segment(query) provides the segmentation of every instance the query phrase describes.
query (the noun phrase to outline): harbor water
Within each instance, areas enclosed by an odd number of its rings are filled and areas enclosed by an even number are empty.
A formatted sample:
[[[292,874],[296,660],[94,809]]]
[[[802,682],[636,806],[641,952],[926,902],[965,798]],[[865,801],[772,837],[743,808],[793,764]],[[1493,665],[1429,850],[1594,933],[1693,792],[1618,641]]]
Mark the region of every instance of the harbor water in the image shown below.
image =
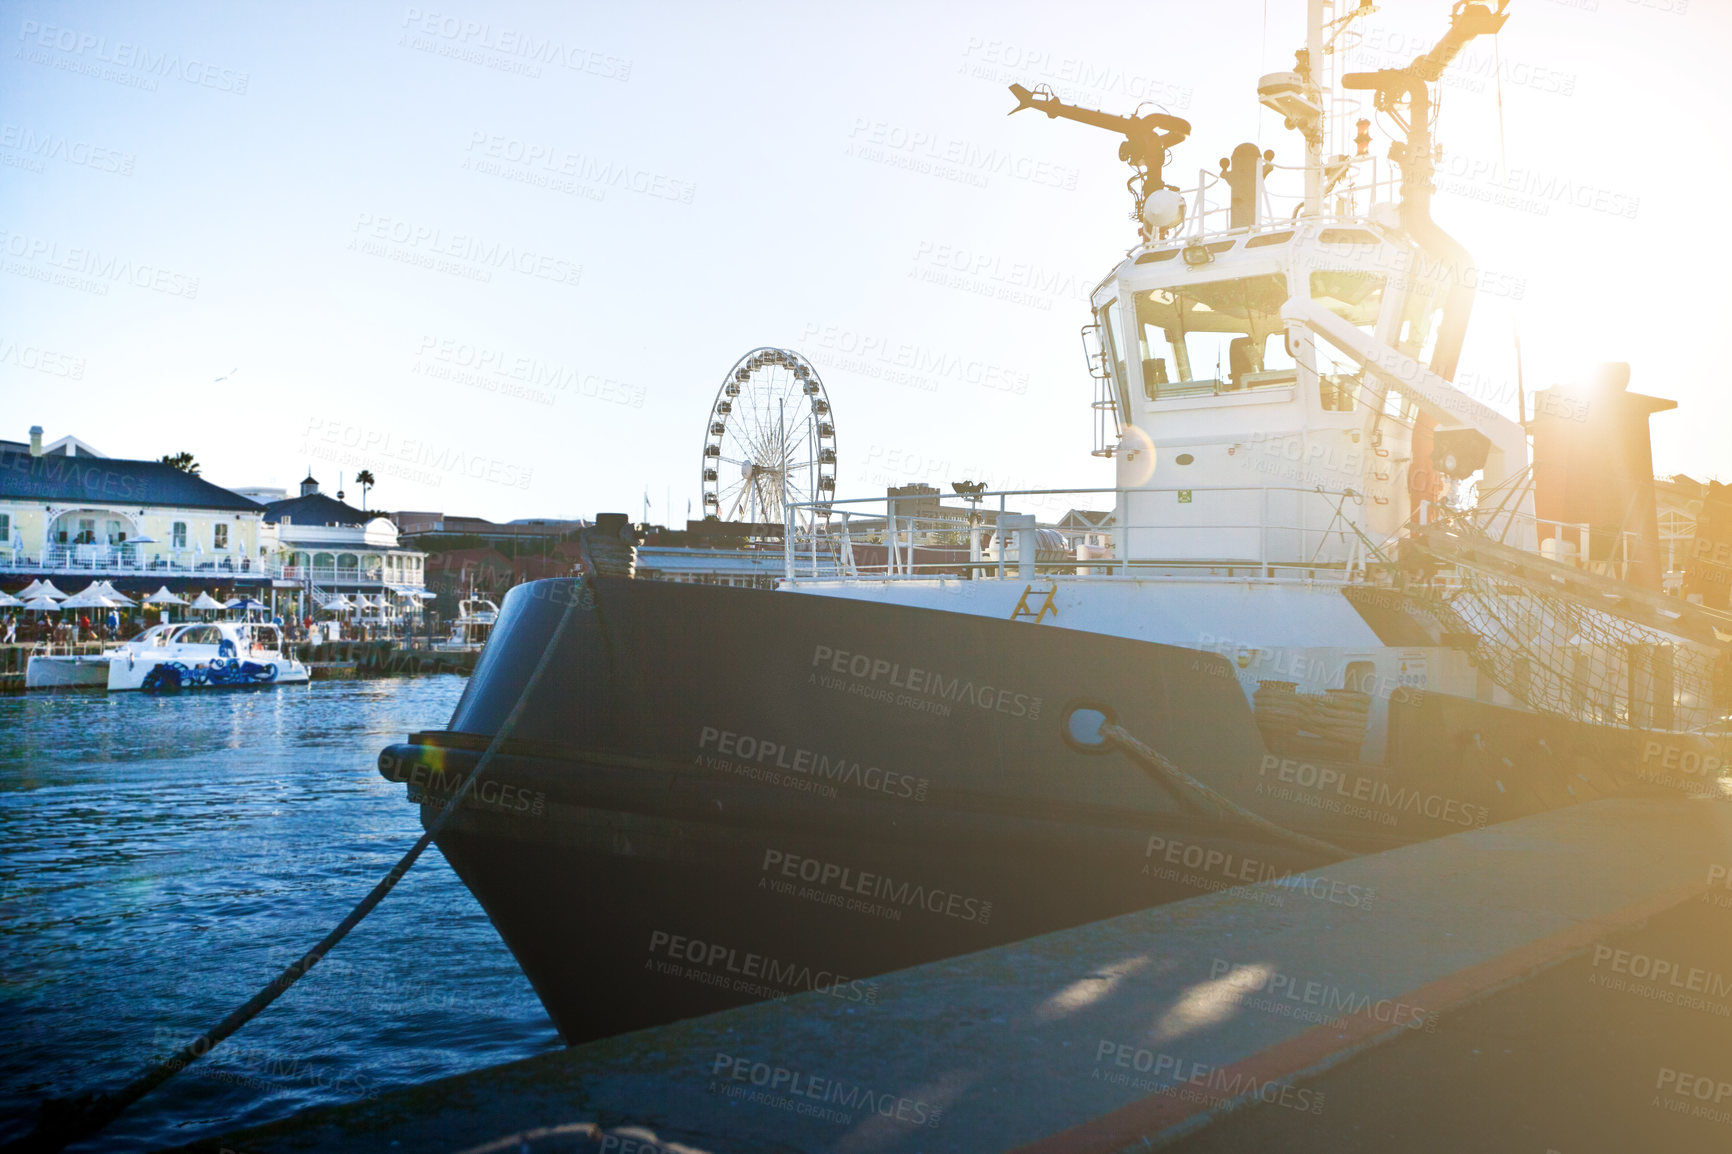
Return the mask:
[[[324,936],[420,834],[416,811],[375,769],[377,750],[413,730],[443,726],[464,686],[462,677],[441,675],[170,696],[88,693],[0,697],[0,1051],[0,1142],[28,1131],[41,1098],[117,1087],[218,1021]],[[431,848],[390,897],[321,964],[249,1025],[78,1149],[146,1150],[557,1048],[559,1040],[531,988],[478,904]]]

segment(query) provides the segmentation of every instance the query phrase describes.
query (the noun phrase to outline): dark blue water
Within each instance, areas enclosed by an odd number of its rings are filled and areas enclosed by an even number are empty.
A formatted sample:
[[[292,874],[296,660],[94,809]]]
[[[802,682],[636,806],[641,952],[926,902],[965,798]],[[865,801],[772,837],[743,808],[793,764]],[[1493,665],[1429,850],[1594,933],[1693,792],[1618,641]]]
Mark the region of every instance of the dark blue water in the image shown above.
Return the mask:
[[[415,729],[443,727],[463,686],[460,677],[437,676],[156,697],[94,693],[0,697],[0,1142],[28,1130],[39,1098],[115,1087],[211,1026],[324,936],[420,834],[417,810],[374,769],[378,750]],[[152,1150],[326,1104],[554,1049],[558,1039],[530,987],[474,899],[432,848],[383,904],[320,965],[247,1027],[127,1113],[108,1132],[76,1149]]]

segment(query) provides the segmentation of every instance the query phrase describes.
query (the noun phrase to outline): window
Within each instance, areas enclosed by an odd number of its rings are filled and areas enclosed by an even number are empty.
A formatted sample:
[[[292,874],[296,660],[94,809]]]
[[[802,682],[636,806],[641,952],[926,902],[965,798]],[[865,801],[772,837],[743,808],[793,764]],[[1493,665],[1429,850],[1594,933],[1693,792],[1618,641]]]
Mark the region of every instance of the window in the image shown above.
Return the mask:
[[[219,523],[214,526],[213,535],[213,545],[216,550],[226,550],[229,545],[229,526],[225,523]]]
[[[1355,270],[1324,270],[1313,272],[1309,280],[1312,299],[1368,334],[1374,331],[1380,315],[1386,278],[1381,274]]]
[[[1124,357],[1125,342],[1123,338],[1121,314],[1118,301],[1114,299],[1104,306],[1098,316],[1105,354],[1114,379],[1114,396],[1123,411],[1121,416],[1127,423],[1130,419],[1126,402],[1128,398]]]
[[[10,546],[11,542],[11,531],[10,514],[4,513],[0,513],[0,546]]]
[[[94,518],[79,518],[78,523],[78,533],[74,540],[76,544],[94,544],[96,540],[96,522]]]
[[[106,534],[107,542],[111,545],[120,544],[126,542],[127,534],[123,522],[111,519],[106,522]]]
[[[184,550],[187,546],[187,523],[179,521],[172,522],[171,533],[171,541],[173,549]]]
[[[1137,295],[1136,304],[1145,392],[1150,396],[1230,391],[1296,381],[1295,364],[1287,350],[1280,310],[1288,296],[1285,276],[1270,275],[1177,288],[1154,289]]]

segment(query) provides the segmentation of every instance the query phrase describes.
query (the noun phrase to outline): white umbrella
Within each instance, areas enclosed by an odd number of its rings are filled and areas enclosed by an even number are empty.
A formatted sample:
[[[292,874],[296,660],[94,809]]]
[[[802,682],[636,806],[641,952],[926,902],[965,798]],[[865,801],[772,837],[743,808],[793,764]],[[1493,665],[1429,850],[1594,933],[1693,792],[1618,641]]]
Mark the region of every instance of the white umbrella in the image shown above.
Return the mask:
[[[22,606],[25,602],[0,590],[0,608],[9,608]]]
[[[68,595],[56,588],[51,581],[42,581],[34,591],[34,595],[45,596],[57,600],[65,600]]]
[[[196,610],[222,610],[225,606],[211,597],[205,592],[201,592],[198,597],[191,603],[190,608]]]
[[[332,612],[340,612],[352,610],[356,607],[343,596],[339,594],[322,604],[321,609]]]
[[[16,595],[26,600],[32,599],[40,595],[42,584],[42,580],[38,579],[32,582]]]
[[[146,599],[147,604],[160,605],[187,605],[186,600],[172,593],[163,585],[158,591]]]
[[[113,580],[99,580],[98,584],[102,587],[102,596],[106,596],[107,600],[119,603],[131,609],[135,602],[115,587]]]
[[[61,606],[51,598],[44,596],[38,596],[28,601],[23,605],[26,611],[42,612],[59,610]]]
[[[117,603],[110,600],[94,583],[75,596],[69,597],[61,603],[61,608],[95,608],[100,609],[117,608]]]
[[[107,579],[98,583],[103,595],[119,605],[125,607],[134,607],[135,603],[119,591]]]

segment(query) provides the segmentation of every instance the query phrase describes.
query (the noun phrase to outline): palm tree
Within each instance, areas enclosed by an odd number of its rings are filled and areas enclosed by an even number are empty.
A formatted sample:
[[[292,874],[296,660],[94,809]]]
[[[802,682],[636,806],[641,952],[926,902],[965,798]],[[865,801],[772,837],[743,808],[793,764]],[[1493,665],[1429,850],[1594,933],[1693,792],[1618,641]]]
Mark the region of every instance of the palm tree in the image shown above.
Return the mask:
[[[191,453],[185,451],[175,454],[161,456],[160,462],[196,477],[200,475],[200,467]]]
[[[363,511],[366,509],[367,492],[376,482],[374,475],[368,470],[364,469],[358,473],[355,480],[362,488]]]

